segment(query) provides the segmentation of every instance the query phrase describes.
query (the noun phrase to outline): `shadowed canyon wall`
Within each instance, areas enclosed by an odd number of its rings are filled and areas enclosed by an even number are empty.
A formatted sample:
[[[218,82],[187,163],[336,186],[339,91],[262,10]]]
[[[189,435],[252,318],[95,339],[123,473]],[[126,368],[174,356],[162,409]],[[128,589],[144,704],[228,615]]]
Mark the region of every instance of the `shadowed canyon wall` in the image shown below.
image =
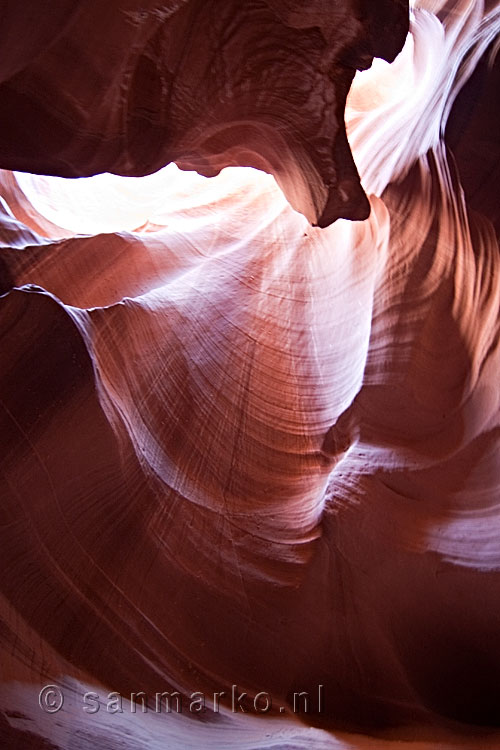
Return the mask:
[[[0,458],[0,737],[8,750],[36,748],[282,748],[479,748],[500,748],[500,454],[499,65],[500,3],[468,0],[405,2],[263,0],[56,2],[43,14],[36,2],[7,2],[1,4],[0,91]],[[183,710],[155,711],[155,695],[177,693]],[[138,708],[130,697],[145,694]]]

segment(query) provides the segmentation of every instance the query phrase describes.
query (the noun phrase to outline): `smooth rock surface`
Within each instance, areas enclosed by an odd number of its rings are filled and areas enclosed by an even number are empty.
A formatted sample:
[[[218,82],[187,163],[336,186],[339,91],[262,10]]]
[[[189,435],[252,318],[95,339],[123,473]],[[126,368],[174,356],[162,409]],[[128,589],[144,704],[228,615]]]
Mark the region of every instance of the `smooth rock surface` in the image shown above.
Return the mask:
[[[130,150],[116,136],[124,92],[119,48],[76,32],[95,10],[93,2],[73,16],[69,5],[51,18],[61,36],[21,71],[21,50],[0,97],[40,81],[36,94],[21,100],[37,114],[6,108],[19,125],[17,151],[3,138],[0,184],[0,489],[1,737],[7,750],[43,748],[62,750],[213,747],[233,749],[462,748],[496,750],[500,745],[500,409],[500,260],[497,234],[500,203],[493,201],[488,159],[467,162],[484,117],[494,146],[498,112],[490,98],[498,68],[484,63],[498,48],[500,4],[480,1],[420,2],[412,8],[410,34],[393,64],[379,60],[355,78],[346,105],[346,131],[371,211],[364,221],[333,220],[324,186],[339,201],[339,179],[320,180],[317,195],[309,182],[318,124],[295,105],[297,122],[275,103],[293,104],[305,70],[318,64],[318,34],[334,60],[341,28],[360,54],[395,56],[403,41],[383,42],[399,3],[348,6],[360,22],[355,31],[324,3],[267,2],[215,12],[215,4],[173,3],[122,15],[123,44],[134,50],[137,71],[168,58],[166,41],[194,28],[192,59],[203,60],[233,20],[257,60],[284,43],[291,56],[272,58],[287,71],[284,91],[274,68],[255,84],[252,107],[277,105],[278,131],[299,133],[311,163],[271,142],[281,166],[271,170],[261,141],[247,140],[248,160],[228,147],[231,136],[216,124],[221,150],[210,148],[209,167],[246,163],[266,169],[229,168],[210,178],[172,165],[136,181],[110,174],[77,181],[33,174],[39,170],[61,175],[63,161],[78,175],[102,169],[140,175],[172,159],[162,128],[153,134],[155,92],[129,82],[137,120],[127,121]],[[322,121],[335,141],[351,72],[334,80],[335,100]],[[180,166],[203,170],[192,154],[206,154],[206,126],[191,132],[180,109],[182,143],[196,143]],[[207,85],[202,97],[185,94],[193,110],[227,115],[228,100]],[[180,691],[184,710],[159,716],[152,705],[155,692]],[[64,691],[64,707],[52,714],[38,706],[40,689],[51,683]],[[117,99],[93,100],[85,84],[90,74],[117,86]],[[199,92],[203,66],[180,65],[175,85]],[[347,144],[338,162],[319,157],[318,168],[344,177]],[[149,712],[131,711],[129,698],[142,690],[149,698]],[[309,692],[310,712],[294,712],[294,692]],[[38,116],[42,125],[32,151],[23,139]],[[114,690],[123,697],[122,713],[110,712],[106,696]],[[246,714],[232,703],[231,686],[247,693]],[[273,699],[269,712],[258,712],[253,701],[264,691]],[[205,695],[206,711],[188,710],[194,692]],[[85,712],[87,692],[100,696],[100,711]],[[27,38],[31,49],[46,43],[43,29]],[[484,78],[481,92],[467,86],[475,70]],[[204,21],[199,42],[195,11]],[[251,57],[240,40],[241,60]],[[365,200],[357,182],[357,206]]]

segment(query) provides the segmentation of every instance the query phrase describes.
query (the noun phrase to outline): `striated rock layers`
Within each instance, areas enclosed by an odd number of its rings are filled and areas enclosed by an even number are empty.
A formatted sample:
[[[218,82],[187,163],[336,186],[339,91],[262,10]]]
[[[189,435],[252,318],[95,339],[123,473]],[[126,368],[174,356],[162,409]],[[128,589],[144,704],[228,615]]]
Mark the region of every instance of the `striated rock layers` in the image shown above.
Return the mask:
[[[499,204],[491,198],[491,171],[498,153],[496,131],[490,130],[475,168],[467,162],[482,116],[499,125],[491,94],[500,25],[500,4],[480,1],[422,2],[414,7],[405,43],[405,3],[253,2],[133,4],[61,3],[23,38],[15,4],[5,3],[4,24],[21,42],[1,49],[3,119],[0,146],[0,284],[0,451],[0,592],[2,677],[0,734],[6,747],[102,748],[390,748],[395,738],[416,748],[498,748],[500,705],[500,412],[500,310]],[[168,714],[83,712],[82,695],[88,690],[100,695],[179,691],[185,711]],[[122,175],[146,174],[173,160],[179,164],[138,180],[108,175],[77,181],[11,172],[15,169],[73,177],[106,170]],[[40,709],[37,695],[48,682],[65,691],[65,705],[55,716]],[[343,107],[355,67],[367,67],[373,54],[393,60],[379,60],[355,78],[346,106],[347,135],[362,180],[360,184],[344,133]],[[226,693],[197,713],[187,710],[192,693]],[[273,699],[268,711],[256,716],[254,700],[264,692]],[[310,694],[310,712],[294,712],[297,692]],[[483,90],[466,88],[476,69],[483,78]],[[234,711],[232,685],[248,696]],[[264,169],[222,169],[230,163]]]
[[[152,173],[173,160],[186,169],[212,176],[228,165],[251,166],[273,173],[291,203],[314,223],[325,227],[339,217],[365,219],[369,210],[346,139],[343,115],[346,97],[355,71],[369,66],[374,55],[391,61],[401,49],[408,29],[408,3],[404,0],[343,0],[339,2],[279,0],[112,0],[103,7],[101,0],[59,0],[43,13],[37,0],[22,4],[9,0],[2,16],[2,40],[8,40],[0,55],[0,100],[2,107],[0,162],[3,168],[71,177],[107,172],[136,176]]]

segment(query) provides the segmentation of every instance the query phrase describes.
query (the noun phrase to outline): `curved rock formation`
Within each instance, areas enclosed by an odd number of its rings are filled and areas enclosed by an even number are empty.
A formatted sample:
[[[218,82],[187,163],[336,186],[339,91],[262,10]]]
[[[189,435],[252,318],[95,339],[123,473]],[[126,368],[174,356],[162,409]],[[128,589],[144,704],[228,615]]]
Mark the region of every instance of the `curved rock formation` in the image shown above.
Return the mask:
[[[239,4],[179,2],[110,10],[94,39],[84,30],[96,8],[61,3],[53,17],[53,44],[45,27],[25,39],[27,47],[5,55],[9,78],[0,90],[9,112],[0,151],[3,167],[75,175],[107,169],[123,174],[143,174],[175,159],[186,172],[173,165],[135,182],[112,174],[76,181],[4,171],[1,175],[0,339],[5,361],[0,370],[1,469],[0,586],[3,733],[6,747],[93,747],[389,748],[395,739],[418,748],[497,748],[500,698],[499,388],[500,292],[497,203],[479,199],[487,190],[486,158],[472,169],[466,159],[487,100],[499,34],[500,4],[467,1],[421,3],[412,9],[410,34],[393,64],[379,60],[355,78],[345,107],[348,138],[372,210],[364,221],[344,221],[368,213],[341,125],[343,106],[354,68],[367,66],[374,54],[392,60],[403,45],[404,3],[339,4],[256,1]],[[178,691],[184,710],[158,716],[153,696]],[[483,98],[465,87],[477,66],[485,81]],[[59,712],[57,691],[38,707],[40,688],[51,683],[66,696]],[[144,691],[149,712],[131,711],[130,695]],[[101,42],[116,20],[121,49]],[[122,713],[110,711],[110,692],[123,696]],[[176,72],[165,91],[154,74]],[[296,711],[301,692],[309,695],[308,711]],[[106,97],[84,86],[92,74]],[[208,79],[203,74],[211,50],[216,51]],[[229,163],[263,168],[221,170]]]
[[[231,165],[258,167],[274,175],[291,203],[314,223],[324,227],[339,218],[365,219],[369,210],[347,142],[343,118],[346,96],[355,71],[369,66],[375,54],[391,61],[401,49],[408,29],[408,4],[403,0],[345,0],[336,3],[310,2],[305,5],[295,0],[114,0],[110,3],[62,1],[42,17],[35,1],[27,4],[37,23],[27,36],[19,30],[26,19],[8,2],[1,33],[11,41],[0,59],[0,97],[3,113],[0,140],[0,163],[3,168],[72,177],[108,172],[136,176],[152,173],[173,160],[186,169],[210,176]]]

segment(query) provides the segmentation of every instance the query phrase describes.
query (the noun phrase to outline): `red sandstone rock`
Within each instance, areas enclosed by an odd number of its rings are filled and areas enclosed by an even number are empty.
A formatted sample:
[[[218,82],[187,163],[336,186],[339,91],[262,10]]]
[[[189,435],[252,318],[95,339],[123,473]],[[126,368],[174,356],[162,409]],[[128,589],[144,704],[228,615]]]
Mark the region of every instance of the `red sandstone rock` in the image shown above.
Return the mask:
[[[391,61],[401,48],[408,28],[408,6],[400,0],[355,0],[303,3],[279,0],[128,0],[68,2],[42,14],[29,2],[30,34],[22,34],[20,16],[9,2],[2,34],[10,41],[0,60],[0,103],[3,113],[0,131],[0,163],[4,168],[72,177],[107,172],[134,176],[152,173],[172,161],[211,177],[228,165],[253,166],[273,174],[294,207],[304,213],[311,222],[325,227],[339,217],[365,219],[369,210],[347,142],[343,118],[346,95],[356,69],[367,67],[375,54]]]
[[[2,172],[0,340],[0,447],[1,453],[0,592],[2,673],[0,737],[8,749],[34,747],[41,736],[60,749],[114,748],[391,748],[395,739],[413,748],[499,748],[499,734],[483,727],[497,723],[500,698],[499,388],[500,272],[494,201],[472,212],[460,183],[468,131],[447,135],[460,156],[457,169],[443,139],[446,123],[463,122],[463,101],[452,111],[454,99],[499,32],[500,9],[461,0],[452,5],[429,1],[412,13],[411,35],[393,66],[379,61],[355,80],[346,108],[347,132],[372,211],[365,222],[338,221],[321,230],[292,208],[272,176],[250,170],[226,170],[212,179],[170,168],[137,184],[108,177],[74,183]],[[317,120],[287,119],[278,102],[290,103],[314,54],[299,56],[316,34],[334,51],[339,26],[317,1],[302,9],[294,2],[255,3],[230,16],[252,49],[278,49],[276,36],[255,35],[253,7],[264,27],[272,12],[278,39],[301,39],[289,52],[298,77],[273,94],[281,128],[311,127],[306,151],[317,156]],[[108,154],[104,127],[91,150],[89,131],[66,121],[68,141],[62,145],[58,124],[18,152],[34,172],[46,142],[48,160],[68,149],[72,170]],[[186,710],[159,717],[153,711],[109,715],[106,695],[180,690]],[[136,88],[134,158],[157,158],[150,149],[155,91]],[[359,34],[350,27],[359,55],[378,54],[391,17],[367,18],[368,6],[358,6]],[[163,28],[178,44],[187,3],[174,14],[127,15],[123,27],[131,34]],[[76,63],[53,80],[53,101],[77,102]],[[155,41],[136,49],[138,65],[154,71],[168,53],[159,30]],[[170,142],[197,143],[183,165],[203,152],[212,170],[217,149],[188,127]],[[38,708],[39,689],[52,682],[67,695],[63,710],[51,716]],[[96,80],[120,70],[117,47],[103,48],[96,31]],[[312,172],[283,149],[278,153],[300,195]],[[193,111],[227,114],[221,89],[191,102]],[[218,50],[224,13],[203,25],[198,60],[205,59],[213,27]],[[308,715],[293,716],[293,692],[308,691],[314,704]],[[273,697],[274,712],[257,717],[250,705],[261,690]],[[199,92],[204,71],[186,68],[174,79]],[[249,694],[248,714],[232,710],[231,685]],[[186,709],[194,690],[210,697],[202,717]],[[55,44],[32,63],[55,65],[62,48]],[[97,121],[123,100],[93,100]],[[98,714],[83,711],[88,690],[102,697]],[[468,183],[483,185],[485,164],[467,172]],[[230,134],[218,130],[222,153],[229,154]],[[45,79],[36,106],[50,108]],[[92,110],[80,105],[79,115],[93,125]],[[213,693],[221,691],[221,709],[213,711]],[[324,710],[318,711],[319,684],[324,690]],[[174,103],[180,122],[190,114]],[[478,128],[473,100],[471,130]],[[125,159],[121,143],[112,158]],[[263,152],[249,141],[252,157]]]

